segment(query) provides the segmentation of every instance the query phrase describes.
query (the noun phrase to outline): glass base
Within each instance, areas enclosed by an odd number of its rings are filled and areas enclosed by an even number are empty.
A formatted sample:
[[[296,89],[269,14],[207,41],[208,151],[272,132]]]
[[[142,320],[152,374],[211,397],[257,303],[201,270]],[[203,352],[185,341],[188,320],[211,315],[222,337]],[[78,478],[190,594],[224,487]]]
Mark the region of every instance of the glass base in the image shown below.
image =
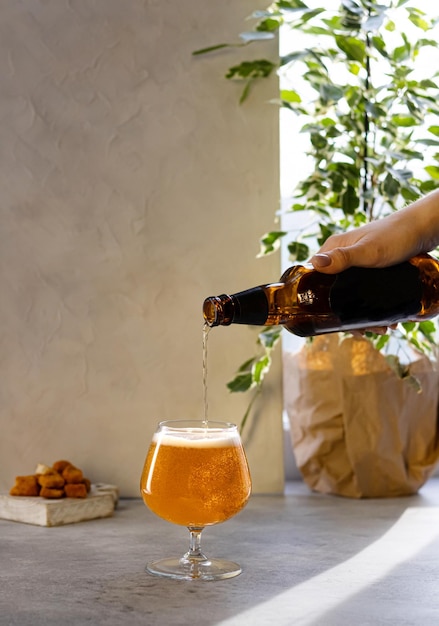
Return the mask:
[[[148,563],[146,567],[146,571],[153,575],[182,580],[203,580],[208,581],[219,580],[233,577],[238,575],[242,572],[242,568],[236,563],[221,559],[189,559],[184,557],[182,558],[167,558]]]

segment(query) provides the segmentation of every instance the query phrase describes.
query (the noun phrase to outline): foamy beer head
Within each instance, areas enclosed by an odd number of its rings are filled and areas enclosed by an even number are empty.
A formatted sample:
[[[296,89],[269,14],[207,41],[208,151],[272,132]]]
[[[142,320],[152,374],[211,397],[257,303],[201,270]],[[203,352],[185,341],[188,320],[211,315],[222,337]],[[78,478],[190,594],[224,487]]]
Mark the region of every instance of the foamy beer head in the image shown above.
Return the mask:
[[[244,507],[250,495],[251,483],[246,457],[236,425],[208,421],[206,428],[201,421],[162,422],[153,438],[145,463],[141,480],[141,493],[146,504],[155,513],[168,521],[181,525],[202,527],[224,521],[236,514]]]

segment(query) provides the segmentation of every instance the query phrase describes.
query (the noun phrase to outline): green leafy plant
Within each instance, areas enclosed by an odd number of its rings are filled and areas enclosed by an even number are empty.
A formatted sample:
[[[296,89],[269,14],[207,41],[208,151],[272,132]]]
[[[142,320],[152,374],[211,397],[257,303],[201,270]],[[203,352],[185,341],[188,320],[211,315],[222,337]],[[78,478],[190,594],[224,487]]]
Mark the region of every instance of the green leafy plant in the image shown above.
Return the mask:
[[[427,77],[418,77],[420,53],[439,47],[437,37],[430,36],[438,20],[429,18],[408,0],[343,0],[336,9],[326,6],[310,7],[300,0],[280,0],[253,14],[254,30],[241,34],[240,44],[221,44],[193,53],[201,54],[229,46],[246,46],[278,35],[280,28],[296,31],[305,43],[276,60],[263,59],[247,60],[228,69],[226,79],[243,81],[241,104],[250,96],[252,85],[276,71],[280,74],[280,89],[273,101],[301,118],[302,129],[309,141],[308,155],[312,162],[308,175],[298,183],[289,211],[306,215],[306,226],[290,230],[280,227],[261,236],[259,256],[273,254],[284,244],[293,263],[303,261],[332,234],[342,232],[387,215],[439,186],[439,125],[432,120],[439,119],[437,72],[430,72]],[[269,370],[272,350],[280,338],[280,328],[260,332],[258,354],[244,363],[228,386],[231,391],[260,390],[265,375]],[[436,326],[434,322],[400,324],[392,334],[400,346],[410,346],[423,353],[433,354]],[[416,385],[408,366],[402,364],[398,347],[397,354],[387,354],[389,364],[399,376]],[[366,333],[377,349],[386,352],[391,336]]]

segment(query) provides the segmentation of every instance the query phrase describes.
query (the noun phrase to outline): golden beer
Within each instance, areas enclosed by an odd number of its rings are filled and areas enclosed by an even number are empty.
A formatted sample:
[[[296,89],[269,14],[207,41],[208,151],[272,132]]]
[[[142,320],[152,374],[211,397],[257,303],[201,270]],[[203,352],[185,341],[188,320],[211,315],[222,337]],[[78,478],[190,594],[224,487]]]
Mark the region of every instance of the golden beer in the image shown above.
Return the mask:
[[[213,429],[196,428],[184,433],[156,433],[150,446],[141,477],[141,494],[146,505],[156,514],[169,522],[190,527],[202,527],[223,522],[238,513],[248,501],[251,490],[251,482],[247,462],[240,438],[236,431],[229,433]]]

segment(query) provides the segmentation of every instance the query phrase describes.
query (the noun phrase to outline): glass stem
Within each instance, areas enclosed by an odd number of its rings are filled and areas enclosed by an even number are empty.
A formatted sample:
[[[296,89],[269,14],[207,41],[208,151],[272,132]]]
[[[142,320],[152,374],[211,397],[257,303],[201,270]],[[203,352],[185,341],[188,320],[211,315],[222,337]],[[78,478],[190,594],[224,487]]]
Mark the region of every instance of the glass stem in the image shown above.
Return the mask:
[[[190,539],[190,543],[189,552],[184,556],[187,558],[193,560],[206,560],[207,557],[201,552],[201,534],[204,528],[196,527],[189,527]]]

